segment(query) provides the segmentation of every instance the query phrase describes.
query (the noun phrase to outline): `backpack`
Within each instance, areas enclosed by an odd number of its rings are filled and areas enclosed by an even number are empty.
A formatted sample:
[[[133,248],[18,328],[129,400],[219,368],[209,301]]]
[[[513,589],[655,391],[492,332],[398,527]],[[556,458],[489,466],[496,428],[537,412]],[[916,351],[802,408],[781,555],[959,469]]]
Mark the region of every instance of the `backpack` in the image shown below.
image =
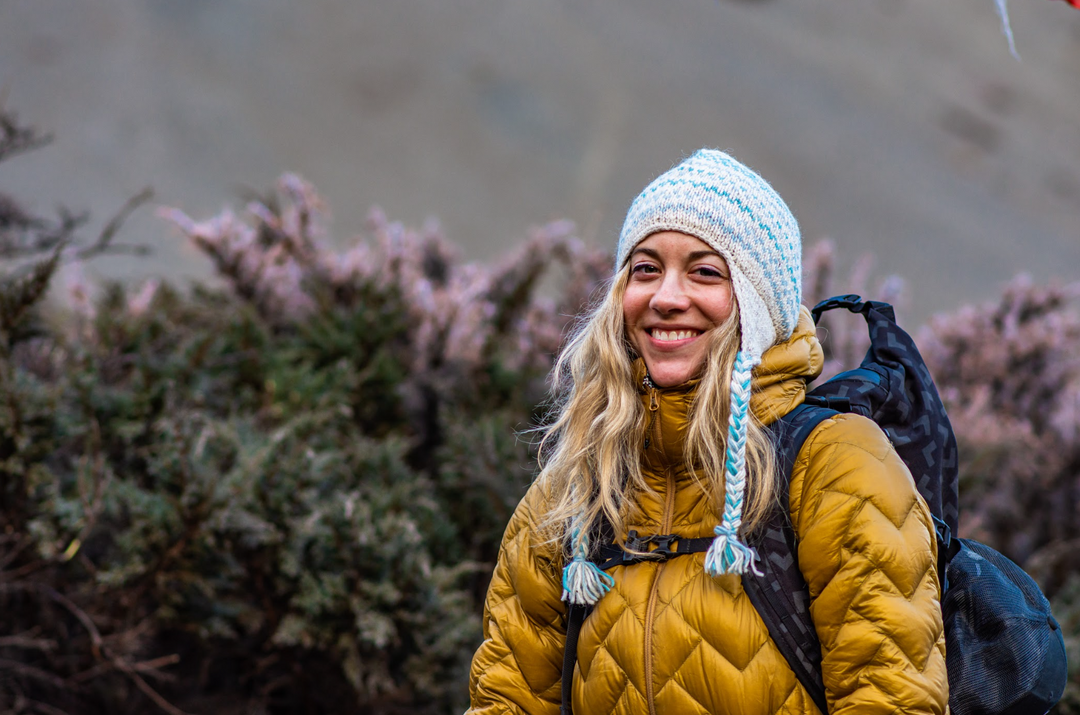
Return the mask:
[[[1034,581],[1012,561],[979,542],[952,537],[958,531],[958,468],[956,439],[931,376],[911,337],[896,324],[893,306],[847,294],[821,302],[811,311],[816,323],[824,312],[842,307],[866,317],[872,343],[860,367],[840,374],[809,391],[804,403],[770,427],[775,438],[781,473],[781,504],[749,539],[757,552],[763,577],[743,576],[743,586],[777,646],[822,714],[828,712],[821,672],[821,651],[809,610],[810,595],[797,563],[797,544],[788,509],[788,486],[794,462],[806,438],[820,423],[836,414],[854,412],[874,420],[883,430],[910,471],[920,494],[929,506],[936,527],[951,714],[956,715],[1044,715],[1062,696],[1068,675],[1063,636],[1046,599]],[[609,537],[592,558],[602,569],[649,559],[666,559],[707,549],[712,539],[679,539],[677,534],[640,538],[631,531],[628,545],[648,556],[629,554]],[[569,607],[563,669],[563,715],[570,715],[570,694],[578,634],[588,611],[584,606]]]

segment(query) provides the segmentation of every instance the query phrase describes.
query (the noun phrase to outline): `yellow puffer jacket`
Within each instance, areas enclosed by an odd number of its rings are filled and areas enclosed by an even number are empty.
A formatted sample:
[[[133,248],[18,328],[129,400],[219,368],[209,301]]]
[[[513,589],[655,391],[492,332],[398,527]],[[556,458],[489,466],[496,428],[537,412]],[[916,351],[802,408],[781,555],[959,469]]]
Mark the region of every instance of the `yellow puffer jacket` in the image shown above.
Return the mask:
[[[877,425],[863,417],[843,414],[820,425],[808,438],[793,469],[789,509],[799,541],[799,561],[812,595],[811,611],[822,647],[824,680],[831,714],[946,713],[948,695],[934,533],[929,513],[907,470]],[[575,715],[623,714],[630,715],[759,715],[819,713],[772,641],[735,574],[712,578],[703,571],[704,553],[613,568],[614,587],[600,600],[582,627],[572,694]],[[538,483],[525,496],[508,525],[484,610],[484,641],[471,664],[471,714],[556,715],[559,709],[566,608],[560,599],[562,558],[558,549],[537,539],[534,528],[547,509],[543,486]],[[708,537],[718,522],[698,484],[683,467],[682,444],[692,387],[645,392],[641,398],[655,411],[643,464],[652,493],[641,496],[644,520],[632,526],[642,535],[675,533],[687,537]],[[768,424],[803,402],[806,380],[819,373],[823,356],[806,309],[791,340],[768,351],[755,373],[753,411]]]

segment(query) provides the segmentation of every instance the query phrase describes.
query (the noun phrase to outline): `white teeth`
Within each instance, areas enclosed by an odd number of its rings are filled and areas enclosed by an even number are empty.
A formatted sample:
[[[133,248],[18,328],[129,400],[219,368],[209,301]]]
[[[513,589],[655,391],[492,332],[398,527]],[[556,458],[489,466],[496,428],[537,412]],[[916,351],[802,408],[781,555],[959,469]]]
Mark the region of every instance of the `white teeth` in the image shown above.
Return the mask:
[[[673,341],[685,339],[695,336],[698,332],[685,330],[683,331],[669,331],[655,330],[652,335],[655,338],[660,341]]]

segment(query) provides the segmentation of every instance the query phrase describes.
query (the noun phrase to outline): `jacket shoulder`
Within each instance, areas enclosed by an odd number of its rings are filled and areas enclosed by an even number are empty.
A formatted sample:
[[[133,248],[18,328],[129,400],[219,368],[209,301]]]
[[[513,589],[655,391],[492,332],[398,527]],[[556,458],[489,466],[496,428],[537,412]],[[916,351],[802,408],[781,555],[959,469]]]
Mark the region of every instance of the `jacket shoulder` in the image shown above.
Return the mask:
[[[516,508],[506,528],[500,550],[499,559],[489,593],[489,607],[501,598],[514,600],[524,613],[541,622],[550,623],[560,621],[564,613],[563,605],[556,594],[555,602],[551,603],[551,593],[561,585],[562,554],[560,543],[544,536],[541,526],[550,505],[548,493],[544,484],[538,481],[531,486]]]
[[[817,427],[806,440],[795,462],[790,483],[790,515],[800,546],[800,563],[814,594],[814,572],[821,569],[817,576],[828,580],[844,554],[888,552],[891,542],[900,561],[937,552],[934,531],[928,508],[919,493],[909,470],[879,426],[870,419],[851,413],[830,418]],[[801,563],[804,551],[811,559],[806,563]],[[898,538],[904,542],[903,546],[892,541]]]
[[[877,569],[891,576],[895,584],[906,583],[912,588],[936,566],[936,538],[930,514],[907,468],[881,429],[871,420],[857,415],[845,414],[828,419],[813,431],[801,450],[792,473],[790,514],[799,545],[799,563],[814,598],[839,572],[848,572],[848,588],[858,588],[859,578]]]
[[[829,418],[816,427],[803,444],[793,466],[790,484],[790,507],[793,524],[800,530],[799,518],[814,499],[829,493],[844,494],[859,500],[871,500],[886,511],[911,510],[914,499],[920,499],[908,468],[896,452],[883,430],[873,421],[860,415],[847,413]]]

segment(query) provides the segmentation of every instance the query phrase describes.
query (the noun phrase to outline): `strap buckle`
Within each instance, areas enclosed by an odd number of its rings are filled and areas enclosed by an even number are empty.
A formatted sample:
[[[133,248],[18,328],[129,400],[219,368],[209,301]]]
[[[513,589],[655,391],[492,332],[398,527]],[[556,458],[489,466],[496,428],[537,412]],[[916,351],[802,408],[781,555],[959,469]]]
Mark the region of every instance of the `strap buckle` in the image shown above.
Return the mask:
[[[671,548],[672,543],[679,541],[680,536],[673,534],[640,537],[636,530],[630,530],[628,534],[622,560],[625,563],[634,563],[644,560],[650,560],[665,561],[679,554],[679,550]],[[655,549],[648,549],[651,544],[657,544]],[[632,552],[645,552],[644,556]]]
[[[932,514],[930,515],[934,524],[937,538],[938,554],[938,571],[942,596],[947,591],[949,586],[947,577],[949,564],[954,556],[960,551],[961,547],[960,539],[953,536],[949,526],[940,518]]]
[[[804,401],[806,404],[821,407],[843,413],[849,413],[853,411],[850,399],[848,398],[835,395],[807,395]]]
[[[661,560],[667,560],[679,553],[670,548],[672,543],[679,540],[679,536],[673,534],[659,535],[652,538],[658,547],[650,553],[661,556]]]

